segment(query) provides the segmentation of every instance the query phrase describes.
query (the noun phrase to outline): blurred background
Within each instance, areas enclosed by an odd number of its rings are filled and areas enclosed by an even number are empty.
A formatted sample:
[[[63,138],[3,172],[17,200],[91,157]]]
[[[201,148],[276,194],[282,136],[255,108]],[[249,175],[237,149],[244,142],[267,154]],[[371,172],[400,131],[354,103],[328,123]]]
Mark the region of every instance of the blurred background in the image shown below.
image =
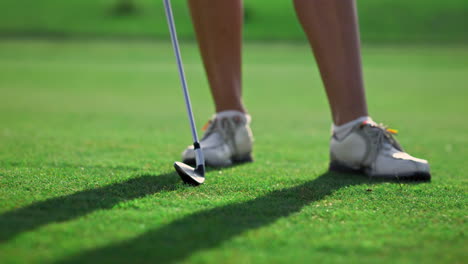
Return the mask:
[[[67,1],[51,0],[1,0],[0,5],[0,37],[29,37],[33,36],[50,37],[89,37],[144,38],[159,39],[167,37],[167,28],[160,0],[71,0]],[[424,0],[358,0],[362,38],[365,43],[391,42],[396,43],[421,42],[439,43],[468,42],[468,0],[448,0],[444,1]],[[291,1],[247,0],[245,4],[245,40],[303,40],[304,36],[295,17]],[[181,39],[192,39],[193,35],[185,0],[174,0],[173,5],[176,15],[178,29]]]

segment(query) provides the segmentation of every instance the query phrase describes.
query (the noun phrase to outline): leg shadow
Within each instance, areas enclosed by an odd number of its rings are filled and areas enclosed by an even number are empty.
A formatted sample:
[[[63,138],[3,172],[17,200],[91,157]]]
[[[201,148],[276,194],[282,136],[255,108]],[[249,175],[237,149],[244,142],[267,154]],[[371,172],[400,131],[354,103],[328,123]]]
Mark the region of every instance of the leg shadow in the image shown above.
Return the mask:
[[[156,176],[150,175],[144,175],[125,181],[90,190],[85,190],[69,195],[54,198],[32,204],[28,206],[0,214],[0,224],[2,228],[0,235],[0,243],[7,241],[20,233],[36,229],[44,225],[55,222],[64,222],[93,212],[102,209],[110,209],[116,204],[125,201],[139,198],[165,190],[171,190],[175,187],[175,183],[180,182],[179,176],[175,173],[169,173]]]
[[[191,214],[160,228],[148,232],[136,238],[104,247],[84,252],[61,261],[60,263],[132,263],[136,262],[155,263],[172,263],[181,261],[197,252],[215,247],[228,240],[244,232],[271,224],[281,218],[286,217],[301,210],[305,206],[311,203],[322,199],[334,191],[347,186],[373,182],[369,178],[357,175],[346,175],[327,172],[314,180],[291,188],[274,191],[264,196],[245,202],[232,204]]]

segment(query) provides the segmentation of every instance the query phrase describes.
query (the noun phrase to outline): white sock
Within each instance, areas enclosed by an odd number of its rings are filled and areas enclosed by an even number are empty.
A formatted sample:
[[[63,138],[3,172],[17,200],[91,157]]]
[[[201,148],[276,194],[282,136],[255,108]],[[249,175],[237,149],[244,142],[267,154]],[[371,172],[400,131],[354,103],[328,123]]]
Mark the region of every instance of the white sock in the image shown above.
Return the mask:
[[[334,123],[332,126],[332,132],[338,140],[340,140],[346,136],[352,129],[356,125],[366,121],[369,122],[375,122],[368,116],[363,116],[348,122],[337,127]]]
[[[237,116],[240,116],[245,119],[245,121],[249,123],[251,119],[250,115],[236,110],[229,110],[225,111],[217,112],[214,116],[214,118],[225,118],[225,117],[229,118]]]

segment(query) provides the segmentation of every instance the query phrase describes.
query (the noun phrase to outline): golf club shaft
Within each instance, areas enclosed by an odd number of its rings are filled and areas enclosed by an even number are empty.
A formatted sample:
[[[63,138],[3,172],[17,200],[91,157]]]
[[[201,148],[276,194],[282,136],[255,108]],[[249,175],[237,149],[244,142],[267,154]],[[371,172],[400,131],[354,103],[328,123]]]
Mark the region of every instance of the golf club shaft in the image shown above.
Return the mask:
[[[191,103],[184,71],[183,66],[177,35],[171,4],[170,0],[163,0],[165,11],[170,33],[171,39],[172,44],[176,59],[180,79],[185,100],[186,108],[191,128],[196,158],[197,166],[204,165],[204,160],[202,152],[199,143]]]

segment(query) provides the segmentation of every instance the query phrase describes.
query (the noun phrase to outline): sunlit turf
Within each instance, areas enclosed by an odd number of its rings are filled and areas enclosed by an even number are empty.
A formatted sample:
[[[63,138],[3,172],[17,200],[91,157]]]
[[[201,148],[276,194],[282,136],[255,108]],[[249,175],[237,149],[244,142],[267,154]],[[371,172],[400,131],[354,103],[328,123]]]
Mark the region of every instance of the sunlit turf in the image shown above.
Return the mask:
[[[306,45],[253,43],[245,45],[244,68],[245,103],[253,117],[252,127],[255,137],[255,162],[231,168],[209,170],[206,185],[195,188],[183,185],[171,166],[184,147],[192,142],[170,42],[90,42],[4,41],[0,44],[0,263],[64,262],[155,263],[187,262],[194,263],[311,263],[335,262],[384,263],[461,263],[466,261],[466,169],[467,147],[468,49],[464,47],[439,47],[399,46],[363,47],[363,57],[370,112],[377,121],[386,123],[400,131],[398,139],[411,154],[431,161],[433,179],[431,183],[409,184],[374,181],[366,177],[327,173],[330,117],[325,95],[312,55]],[[198,128],[212,115],[213,108],[196,47],[193,43],[183,43],[182,48]]]

